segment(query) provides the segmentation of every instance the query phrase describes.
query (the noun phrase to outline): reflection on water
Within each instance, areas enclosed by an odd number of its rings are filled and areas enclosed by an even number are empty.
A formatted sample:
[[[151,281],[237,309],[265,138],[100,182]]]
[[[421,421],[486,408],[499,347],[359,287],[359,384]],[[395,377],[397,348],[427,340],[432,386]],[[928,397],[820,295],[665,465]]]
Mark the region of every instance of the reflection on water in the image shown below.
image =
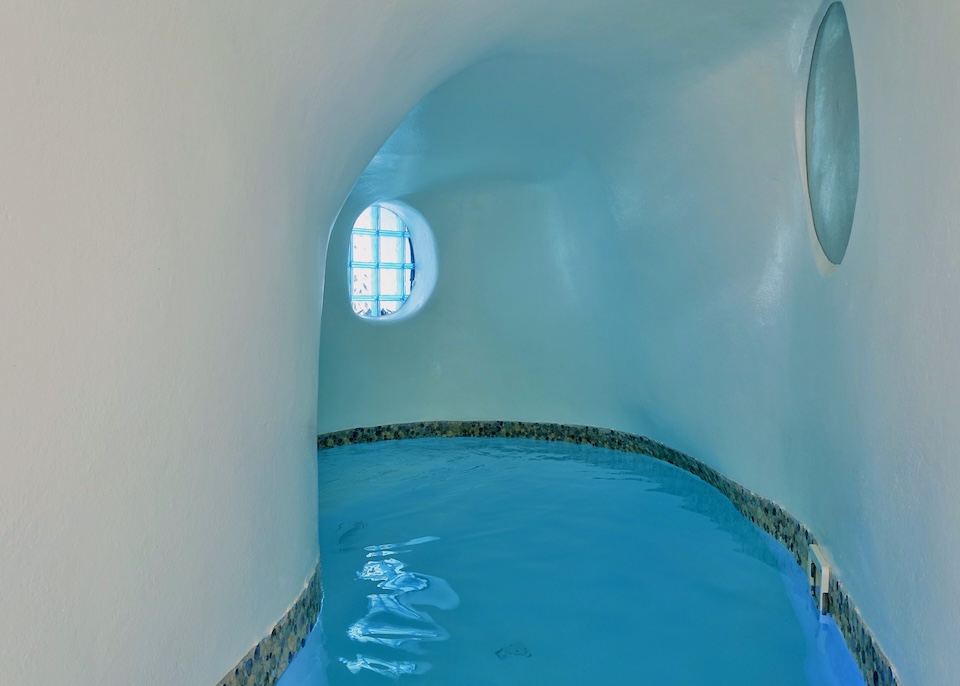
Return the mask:
[[[422,653],[422,643],[448,640],[450,634],[433,619],[423,606],[435,607],[439,609],[454,609],[459,603],[459,597],[443,578],[405,570],[405,564],[395,557],[408,552],[414,546],[440,540],[432,535],[393,544],[384,544],[365,547],[367,561],[356,575],[359,580],[375,582],[378,588],[388,592],[368,595],[368,612],[347,629],[347,637],[359,643],[370,643],[415,654]],[[432,667],[428,662],[403,659],[388,660],[358,653],[355,658],[340,657],[340,661],[353,674],[366,670],[395,679],[404,674],[422,674]]]
[[[422,673],[425,669],[413,662],[401,661],[384,661],[370,656],[358,654],[354,661],[343,657],[339,658],[353,674],[358,674],[363,668],[381,675],[396,678],[404,674]]]
[[[864,685],[836,627],[822,624],[810,598],[806,576],[787,551],[748,521],[717,490],[676,467],[650,458],[577,445],[515,440],[438,438],[354,445],[321,453],[319,522],[324,591],[322,620],[279,681],[282,686],[373,686],[402,678],[421,686],[568,686],[572,684],[678,684],[812,686]],[[412,538],[427,531],[435,537]]]

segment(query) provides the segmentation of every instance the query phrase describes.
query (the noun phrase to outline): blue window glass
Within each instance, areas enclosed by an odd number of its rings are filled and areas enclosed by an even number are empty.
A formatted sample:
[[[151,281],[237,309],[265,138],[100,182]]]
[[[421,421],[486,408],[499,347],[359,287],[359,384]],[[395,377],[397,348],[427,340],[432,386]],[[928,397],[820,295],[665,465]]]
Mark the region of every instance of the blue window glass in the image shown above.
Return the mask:
[[[391,315],[399,310],[410,296],[415,275],[415,263],[409,228],[399,215],[390,209],[375,203],[367,208],[356,220],[351,235],[349,261],[350,298],[353,311],[360,316],[377,319]]]

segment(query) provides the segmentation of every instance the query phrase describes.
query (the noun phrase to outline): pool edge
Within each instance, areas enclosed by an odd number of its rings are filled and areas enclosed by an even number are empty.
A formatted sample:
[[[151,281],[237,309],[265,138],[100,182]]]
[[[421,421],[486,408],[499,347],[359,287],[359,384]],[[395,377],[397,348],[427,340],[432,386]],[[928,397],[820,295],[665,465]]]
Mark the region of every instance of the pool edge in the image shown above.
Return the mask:
[[[300,595],[288,610],[275,624],[268,635],[262,639],[225,675],[217,682],[218,686],[273,686],[277,681],[303,646],[308,635],[319,619],[323,593],[321,583],[321,562],[319,558]]]
[[[353,444],[427,437],[485,437],[518,438],[586,444],[651,457],[674,465],[710,484],[727,497],[740,513],[787,548],[799,565],[803,566],[808,545],[818,543],[811,531],[799,520],[774,502],[749,490],[696,459],[647,437],[614,430],[588,426],[520,421],[470,421],[438,420],[352,428],[318,435],[317,448],[322,450]],[[838,576],[834,573],[830,582],[831,615],[836,623],[868,686],[903,686],[891,663],[844,588]],[[236,686],[224,681],[222,686]]]

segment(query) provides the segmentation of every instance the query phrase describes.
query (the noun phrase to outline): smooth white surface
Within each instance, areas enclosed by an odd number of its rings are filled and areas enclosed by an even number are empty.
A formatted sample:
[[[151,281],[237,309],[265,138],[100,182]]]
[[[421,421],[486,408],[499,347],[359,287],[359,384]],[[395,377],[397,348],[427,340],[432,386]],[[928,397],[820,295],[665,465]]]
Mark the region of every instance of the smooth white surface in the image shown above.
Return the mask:
[[[346,224],[339,222],[331,237],[320,353],[319,431],[424,418],[499,418],[587,423],[643,433],[692,453],[746,486],[778,501],[811,526],[907,685],[953,684],[960,663],[960,463],[957,459],[960,371],[956,342],[960,339],[958,197],[960,141],[954,115],[960,106],[954,66],[960,61],[960,7],[935,0],[846,1],[860,93],[861,181],[853,234],[841,269],[824,279],[810,250],[802,136],[810,26],[825,9],[814,2],[741,2],[706,7],[701,3],[604,3],[552,9],[535,24],[515,23],[517,40],[456,76],[417,106],[362,176],[343,211],[348,216],[376,198],[405,198],[431,221],[443,266],[434,296],[414,318],[377,330],[351,318],[345,295],[328,285],[343,283]],[[389,360],[389,375],[368,360]]]
[[[213,685],[266,633],[297,597],[317,558],[316,397],[321,259],[330,223],[357,175],[406,111],[434,84],[490,40],[486,11],[428,11],[426,2],[391,3],[374,13],[360,3],[285,2],[260,5],[221,1],[144,4],[102,0],[81,4],[8,0],[0,4],[0,683],[13,686]]]
[[[306,173],[313,163],[302,148],[304,111],[317,111],[317,98],[301,93],[312,80],[290,55],[290,45],[308,45],[294,19],[206,4],[203,12],[172,4],[152,11],[122,2],[69,4],[4,2],[0,8],[0,314],[0,684],[214,684],[264,634],[298,596],[318,556],[313,454],[316,322],[316,238],[305,213]]]

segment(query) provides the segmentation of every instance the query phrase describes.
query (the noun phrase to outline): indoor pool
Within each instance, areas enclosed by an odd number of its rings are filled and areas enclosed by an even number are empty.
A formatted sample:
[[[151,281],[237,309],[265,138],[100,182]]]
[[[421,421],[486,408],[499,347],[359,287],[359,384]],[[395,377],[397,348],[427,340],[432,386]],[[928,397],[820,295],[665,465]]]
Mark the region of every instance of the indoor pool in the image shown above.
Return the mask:
[[[397,678],[415,685],[490,685],[623,684],[863,686],[863,680],[834,623],[820,621],[803,572],[784,548],[741,516],[717,490],[682,470],[652,458],[581,445],[517,439],[428,438],[348,446],[319,452],[320,531],[324,596],[320,622],[279,683],[283,686],[326,684],[381,684]]]

